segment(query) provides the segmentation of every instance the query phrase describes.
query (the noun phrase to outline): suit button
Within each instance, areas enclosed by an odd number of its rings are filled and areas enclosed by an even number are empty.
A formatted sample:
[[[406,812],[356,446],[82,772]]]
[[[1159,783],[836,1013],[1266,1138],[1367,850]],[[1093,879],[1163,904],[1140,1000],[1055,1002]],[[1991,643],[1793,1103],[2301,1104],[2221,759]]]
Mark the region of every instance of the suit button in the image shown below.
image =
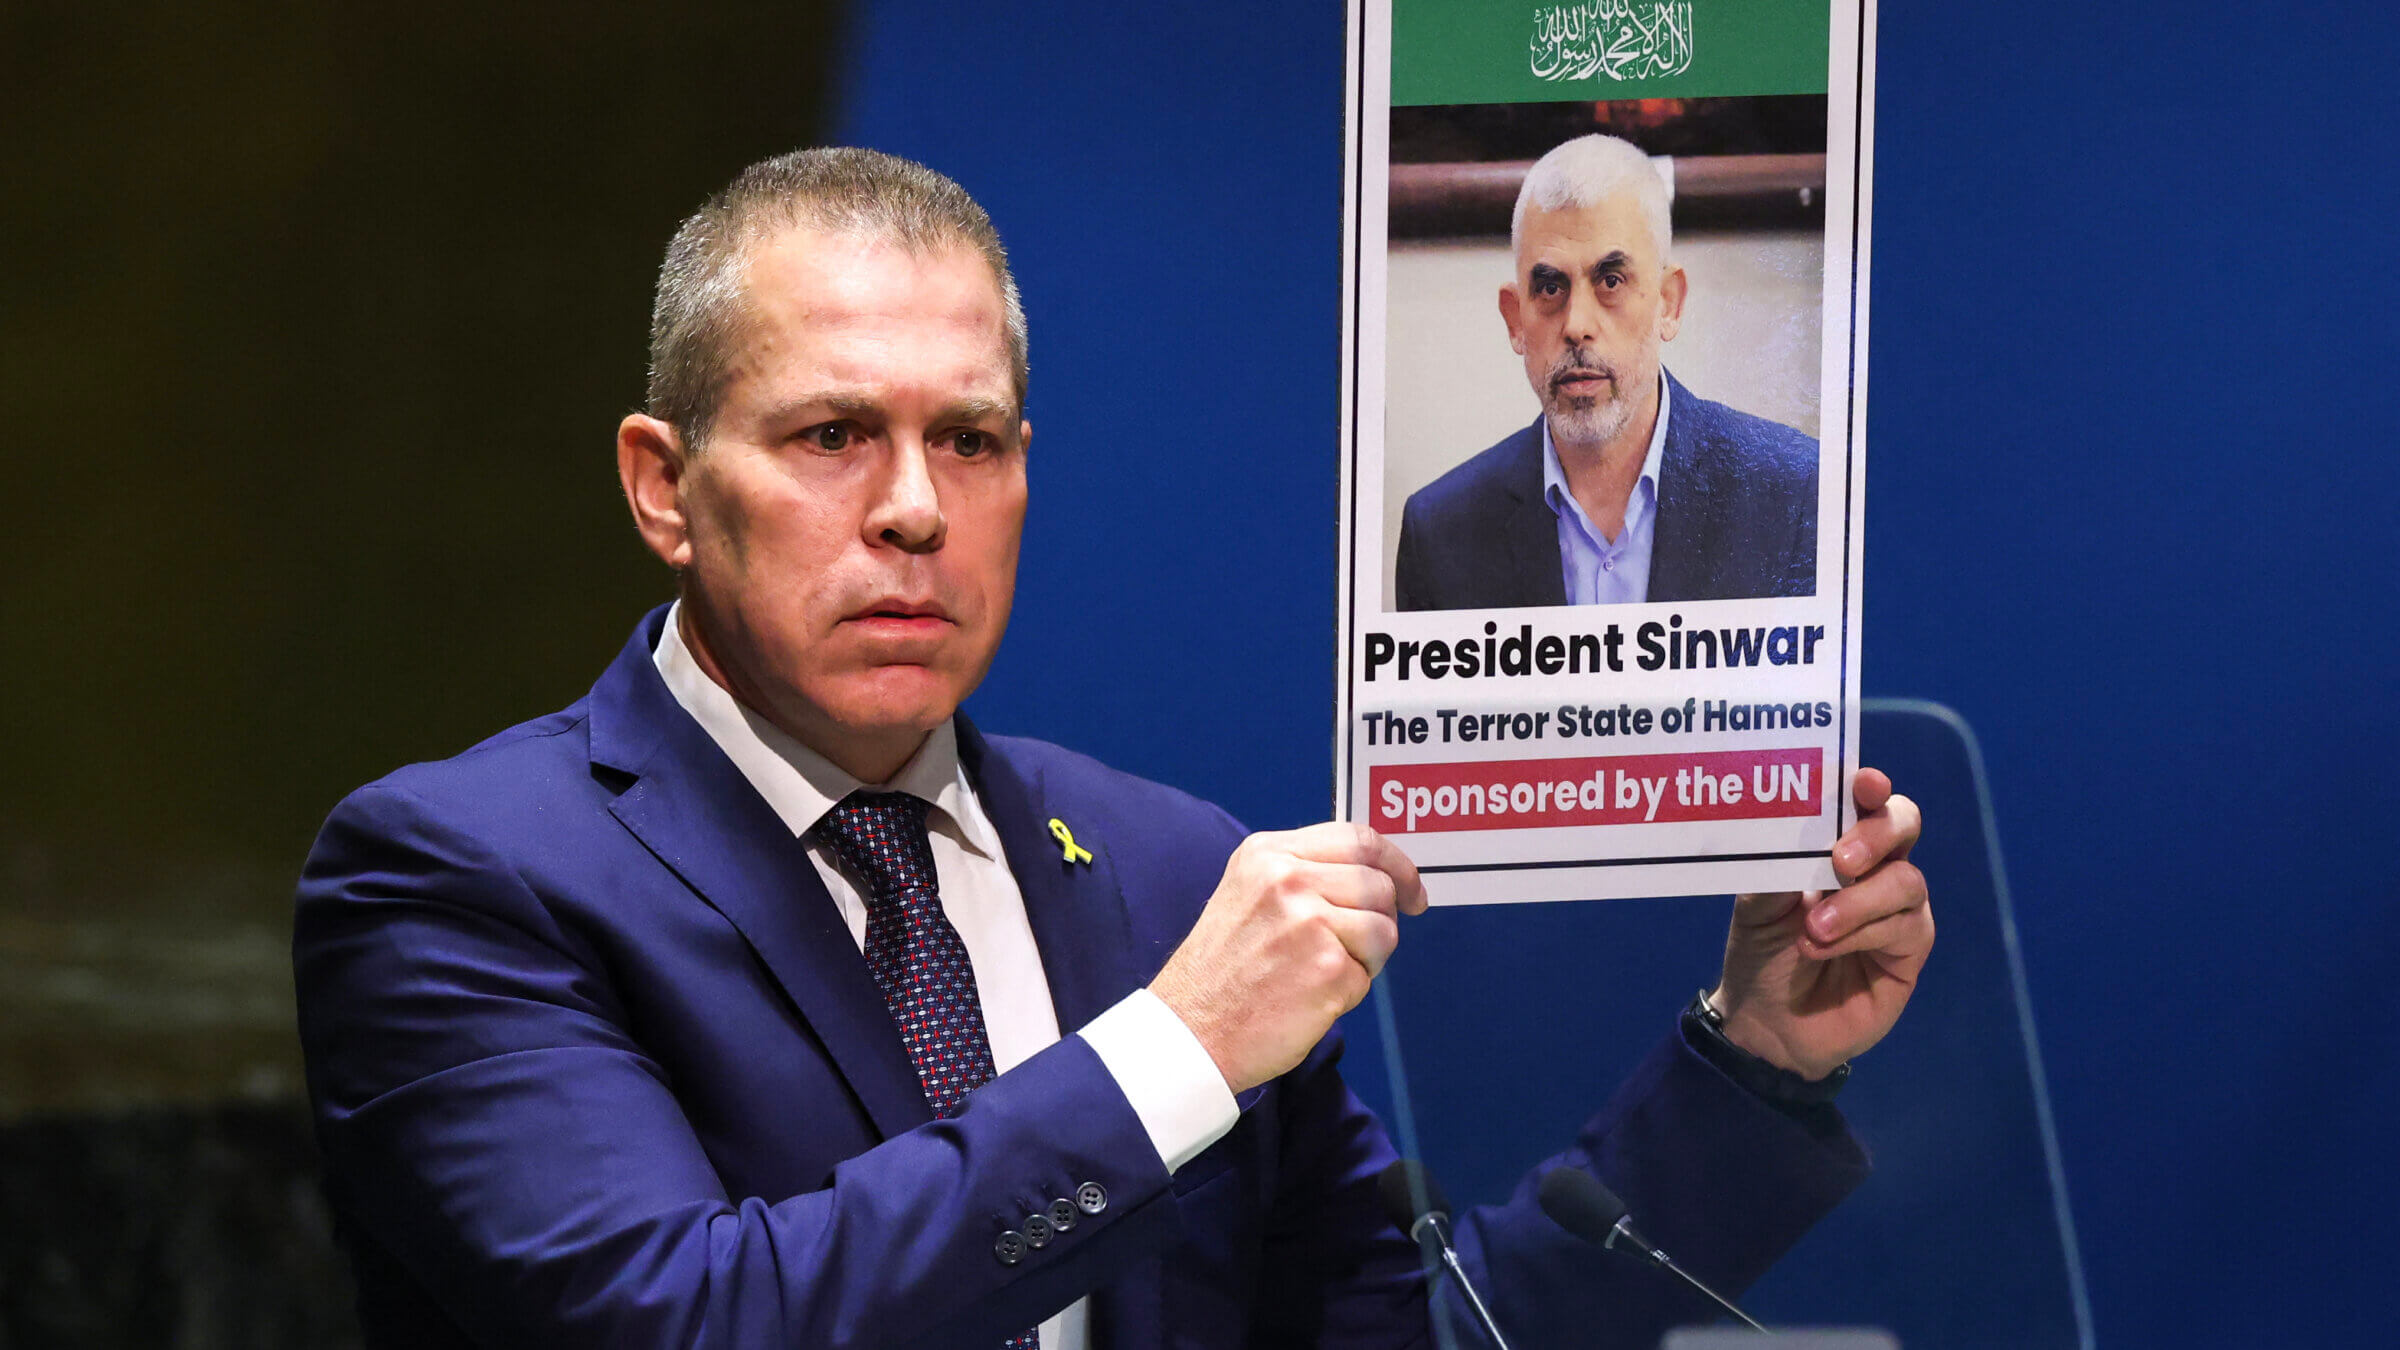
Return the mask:
[[[996,1240],[993,1249],[995,1257],[1005,1266],[1013,1266],[1021,1261],[1027,1249],[1026,1236],[1014,1230],[1004,1231]]]
[[[1076,1205],[1087,1215],[1097,1215],[1106,1209],[1108,1202],[1107,1191],[1097,1182],[1087,1182],[1078,1187],[1075,1198]]]
[[[1059,1198],[1050,1203],[1047,1210],[1047,1216],[1052,1227],[1055,1231],[1063,1233],[1073,1229],[1078,1219],[1078,1211],[1074,1202],[1064,1198]]]
[[[1053,1233],[1052,1226],[1044,1215],[1036,1213],[1027,1216],[1022,1225],[1023,1236],[1027,1245],[1036,1249],[1046,1246]]]

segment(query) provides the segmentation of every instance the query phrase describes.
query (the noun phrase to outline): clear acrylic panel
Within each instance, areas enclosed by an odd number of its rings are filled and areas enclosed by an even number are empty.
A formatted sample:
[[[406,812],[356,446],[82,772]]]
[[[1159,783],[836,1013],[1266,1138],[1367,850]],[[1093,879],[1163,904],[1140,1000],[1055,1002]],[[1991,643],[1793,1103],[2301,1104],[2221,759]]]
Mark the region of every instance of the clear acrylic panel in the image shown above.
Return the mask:
[[[1838,1104],[1875,1164],[1870,1178],[1737,1301],[1770,1326],[1880,1326],[1912,1350],[2070,1350],[2091,1345],[2089,1317],[1986,784],[1971,729],[1947,708],[1910,700],[1867,700],[1862,727],[1864,762],[1882,769],[1925,810],[1926,831],[1913,856],[1929,877],[1938,924],[1937,945],[1906,1013],[1887,1040],[1861,1059]],[[1686,899],[1447,907],[1412,922],[1355,1035],[1351,1074],[1362,1095],[1385,1110],[1399,1148],[1428,1165],[1457,1209],[1504,1201],[1534,1165],[1571,1144],[1579,1127],[1670,1027],[1697,987],[1714,981],[1725,935],[1726,901]]]

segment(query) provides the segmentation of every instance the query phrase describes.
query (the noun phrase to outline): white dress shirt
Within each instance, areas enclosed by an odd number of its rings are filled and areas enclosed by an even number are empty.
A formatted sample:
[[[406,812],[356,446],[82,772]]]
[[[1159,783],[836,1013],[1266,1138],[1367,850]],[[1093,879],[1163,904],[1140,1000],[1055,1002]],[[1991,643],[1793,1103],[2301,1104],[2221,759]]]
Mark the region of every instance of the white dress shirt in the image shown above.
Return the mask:
[[[697,721],[798,838],[850,793],[864,788],[907,793],[928,802],[927,824],[944,913],[960,936],[972,966],[996,1072],[1003,1073],[1060,1039],[1060,1029],[1022,895],[1004,857],[1000,840],[958,758],[954,726],[945,721],[888,784],[865,785],[737,701],[702,670],[681,636],[679,603],[668,614],[653,661],[676,701]],[[1176,1014],[1146,989],[1139,989],[1077,1031],[1111,1073],[1170,1173],[1230,1130],[1239,1115],[1233,1097],[1210,1056]],[[811,840],[808,854],[863,954],[867,919],[866,895],[826,846]],[[1044,1350],[1082,1350],[1086,1343],[1087,1302],[1080,1299],[1039,1328]]]

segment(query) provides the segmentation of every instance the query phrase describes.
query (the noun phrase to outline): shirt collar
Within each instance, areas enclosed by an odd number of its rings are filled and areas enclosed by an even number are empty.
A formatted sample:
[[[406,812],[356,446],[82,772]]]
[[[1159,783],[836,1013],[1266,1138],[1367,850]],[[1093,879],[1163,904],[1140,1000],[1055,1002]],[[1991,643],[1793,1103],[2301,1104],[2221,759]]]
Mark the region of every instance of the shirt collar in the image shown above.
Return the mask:
[[[738,701],[702,669],[680,634],[680,602],[671,607],[652,659],[672,695],[721,748],[796,836],[804,835],[847,795],[862,788],[906,793],[930,803],[929,822],[986,859],[999,859],[1001,845],[986,815],[974,805],[972,789],[958,755],[955,725],[947,720],[931,732],[922,746],[887,784],[866,785]]]
[[[1629,502],[1626,520],[1629,527],[1635,517],[1634,502],[1643,501],[1639,489],[1642,484],[1649,483],[1652,499],[1656,497],[1671,409],[1670,383],[1662,367],[1658,381],[1658,413],[1637,483],[1633,501]],[[1585,515],[1568,486],[1546,416],[1542,420],[1543,474],[1544,497],[1554,511],[1564,508],[1572,509],[1580,518]]]

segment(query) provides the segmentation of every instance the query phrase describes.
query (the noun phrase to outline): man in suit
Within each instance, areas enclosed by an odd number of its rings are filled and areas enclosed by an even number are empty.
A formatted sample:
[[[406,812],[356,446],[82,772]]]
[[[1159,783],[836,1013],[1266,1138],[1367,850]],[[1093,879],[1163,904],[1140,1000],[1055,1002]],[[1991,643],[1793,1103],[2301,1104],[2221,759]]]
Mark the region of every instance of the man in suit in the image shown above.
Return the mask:
[[[1539,419],[1412,494],[1404,508],[1395,568],[1395,600],[1401,611],[1717,599],[1815,593],[1818,442],[1798,431],[1695,396],[1663,370],[1660,348],[1679,331],[1689,278],[1672,260],[1669,206],[1664,183],[1641,151],[1622,139],[1594,134],[1555,147],[1529,170],[1511,217],[1515,275],[1498,293],[1501,316],[1543,411]]]
[[[619,474],[644,541],[679,574],[676,604],[648,615],[586,699],[443,762],[409,767],[355,793],[330,816],[300,882],[294,947],[302,1036],[329,1182],[372,1345],[1109,1347],[1428,1344],[1431,1312],[1415,1249],[1385,1222],[1373,1192],[1391,1145],[1339,1079],[1333,1019],[1360,1000],[1424,895],[1409,860],[1371,831],[1341,823],[1249,837],[1219,809],[1049,745],[984,736],[955,711],[989,664],[1008,613],[1025,498],[1024,321],[991,223],[948,179],[869,151],[808,151],[757,164],[679,230],[659,279],[649,410],[620,424]],[[1904,860],[1917,817],[1876,775],[1861,775],[1861,824],[1835,848],[1846,890],[1741,901],[1714,999],[1670,1035],[1553,1166],[1592,1166],[1650,1216],[1659,1241],[1723,1287],[1750,1280],[1862,1175],[1863,1159],[1825,1098],[1841,1064],[1889,1029],[1932,936],[1921,880]],[[1513,1203],[1468,1222],[1463,1242],[1524,1329],[1612,1327],[1630,1345],[1707,1311],[1534,1214],[1530,1185]]]

